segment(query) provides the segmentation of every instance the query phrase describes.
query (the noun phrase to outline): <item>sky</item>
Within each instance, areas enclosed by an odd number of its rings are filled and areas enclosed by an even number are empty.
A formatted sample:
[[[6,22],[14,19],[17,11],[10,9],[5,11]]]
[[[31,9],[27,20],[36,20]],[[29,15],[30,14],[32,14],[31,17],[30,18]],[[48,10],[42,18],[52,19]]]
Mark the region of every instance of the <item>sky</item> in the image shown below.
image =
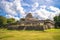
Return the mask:
[[[0,16],[4,16],[8,18],[16,18],[14,19],[19,20],[21,18],[25,18],[25,17],[28,13],[32,13],[33,17],[40,19],[38,20],[43,20],[48,19],[53,20],[54,17],[60,14],[60,0],[0,0]]]

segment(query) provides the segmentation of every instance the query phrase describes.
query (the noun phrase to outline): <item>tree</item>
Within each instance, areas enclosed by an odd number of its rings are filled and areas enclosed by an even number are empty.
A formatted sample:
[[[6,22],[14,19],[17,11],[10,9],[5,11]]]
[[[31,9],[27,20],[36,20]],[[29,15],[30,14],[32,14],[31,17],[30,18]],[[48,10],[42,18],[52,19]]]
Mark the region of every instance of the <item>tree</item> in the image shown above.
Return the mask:
[[[56,28],[60,28],[60,15],[56,16],[54,18]]]
[[[7,23],[14,23],[15,21],[15,19],[13,18],[9,18],[8,20],[7,18]]]
[[[0,27],[1,27],[7,24],[7,18],[2,16],[0,16]]]

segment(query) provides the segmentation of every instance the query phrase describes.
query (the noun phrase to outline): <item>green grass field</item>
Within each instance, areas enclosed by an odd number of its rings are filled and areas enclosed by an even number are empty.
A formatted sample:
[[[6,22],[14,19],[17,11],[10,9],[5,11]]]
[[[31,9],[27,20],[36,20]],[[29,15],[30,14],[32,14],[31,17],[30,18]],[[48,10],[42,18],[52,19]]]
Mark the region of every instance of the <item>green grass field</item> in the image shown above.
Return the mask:
[[[60,29],[54,29],[42,31],[33,31],[35,30],[31,31],[33,30],[28,31],[24,30],[26,31],[22,30],[23,31],[14,30],[10,30],[4,29],[0,29],[0,40],[60,40]]]

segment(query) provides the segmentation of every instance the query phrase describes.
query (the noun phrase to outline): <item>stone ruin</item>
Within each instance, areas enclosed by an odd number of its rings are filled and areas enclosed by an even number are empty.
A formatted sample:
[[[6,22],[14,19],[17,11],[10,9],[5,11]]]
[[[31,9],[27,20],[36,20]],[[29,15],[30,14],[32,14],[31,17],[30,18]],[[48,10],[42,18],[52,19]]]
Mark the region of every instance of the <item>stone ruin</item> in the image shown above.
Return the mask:
[[[24,19],[23,18],[21,22],[21,20],[16,23],[16,25],[10,24],[7,26],[7,28],[13,30],[13,29],[20,30],[43,30],[50,29],[54,28],[54,22],[50,20],[39,20],[33,17],[31,13],[29,13],[29,15],[28,13]]]

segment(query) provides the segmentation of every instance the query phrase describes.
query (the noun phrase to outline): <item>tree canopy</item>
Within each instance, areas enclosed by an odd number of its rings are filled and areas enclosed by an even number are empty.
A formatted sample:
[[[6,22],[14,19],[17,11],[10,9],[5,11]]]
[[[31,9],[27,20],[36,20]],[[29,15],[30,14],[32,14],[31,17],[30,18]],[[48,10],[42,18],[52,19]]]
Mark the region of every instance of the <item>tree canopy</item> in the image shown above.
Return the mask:
[[[54,17],[55,25],[55,26],[60,28],[60,15]]]
[[[7,21],[6,17],[0,16],[0,27],[7,24]]]
[[[14,23],[15,21],[15,19],[13,18],[9,18],[8,20],[7,18],[7,23]]]
[[[7,18],[3,16],[0,16],[0,27],[4,27],[6,24],[10,23],[14,23],[15,21],[15,19],[13,18]]]

